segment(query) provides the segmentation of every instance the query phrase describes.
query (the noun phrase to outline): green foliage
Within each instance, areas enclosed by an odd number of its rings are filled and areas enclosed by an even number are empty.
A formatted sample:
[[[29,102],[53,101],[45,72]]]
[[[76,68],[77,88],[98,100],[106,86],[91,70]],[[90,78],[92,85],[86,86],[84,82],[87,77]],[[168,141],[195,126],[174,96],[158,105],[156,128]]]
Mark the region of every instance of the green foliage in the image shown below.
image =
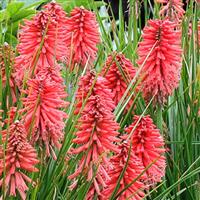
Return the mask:
[[[82,6],[88,9],[92,9],[93,7],[92,3],[91,2],[93,1],[89,0],[58,0],[57,2],[61,4],[67,13],[71,13],[70,12],[74,7],[78,7]],[[99,7],[105,4],[101,1],[96,1],[94,2],[95,6]]]
[[[0,43],[6,42],[13,45],[14,47],[17,43],[17,33],[19,26],[20,22],[25,18],[27,18],[31,16],[36,13],[35,7],[41,4],[44,1],[37,1],[36,3],[25,6],[25,3],[21,2],[14,1],[7,4],[6,8],[0,11]]]

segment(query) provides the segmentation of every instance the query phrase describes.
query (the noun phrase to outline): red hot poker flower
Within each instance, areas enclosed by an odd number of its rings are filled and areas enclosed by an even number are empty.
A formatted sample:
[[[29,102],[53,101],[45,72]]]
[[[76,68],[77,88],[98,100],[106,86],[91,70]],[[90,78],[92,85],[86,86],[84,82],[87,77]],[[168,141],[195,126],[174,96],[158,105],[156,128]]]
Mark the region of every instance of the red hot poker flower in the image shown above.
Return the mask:
[[[157,2],[166,4],[161,8],[160,13],[161,16],[165,16],[172,21],[179,22],[179,20],[183,18],[185,12],[183,8],[183,4],[184,5],[181,0],[157,0]]]
[[[67,117],[66,113],[58,109],[68,106],[67,105],[69,104],[62,100],[62,99],[66,97],[66,93],[64,91],[62,87],[60,87],[60,83],[57,84],[56,82],[51,80],[48,76],[40,77],[42,76],[36,76],[36,78],[28,81],[28,87],[26,91],[24,91],[28,96],[23,99],[23,103],[25,107],[26,113],[24,117],[25,125],[27,132],[32,134],[32,142],[39,140],[43,141],[46,147],[46,152],[48,157],[50,154],[50,149],[55,159],[53,147],[60,148],[61,144],[60,143],[63,137],[63,132],[64,124],[63,120]]]
[[[112,91],[113,95],[113,99],[115,103],[115,105],[117,105],[121,99],[133,78],[134,78],[136,74],[136,70],[130,60],[128,59],[121,53],[115,54],[117,53],[113,53],[113,55],[108,56],[106,63],[103,69],[102,74],[104,75],[108,82],[108,86]],[[128,106],[129,108],[132,104],[133,100],[133,97],[129,102]]]
[[[83,170],[83,174],[87,176],[88,181],[92,180],[94,174],[93,170],[95,166],[97,169],[97,174],[93,186],[90,190],[88,195],[88,199],[90,199],[89,197],[96,192],[100,196],[101,187],[105,187],[105,180],[109,178],[106,171],[105,166],[108,164],[107,155],[110,151],[118,152],[118,149],[114,143],[118,141],[116,137],[118,134],[117,130],[120,129],[118,125],[114,120],[114,116],[112,112],[114,105],[111,92],[107,87],[105,83],[107,81],[102,77],[98,77],[89,97],[80,115],[77,128],[76,137],[73,142],[78,145],[76,149],[71,149],[71,154],[78,154],[83,153],[77,169],[75,173],[70,176],[71,179],[77,177]],[[86,79],[91,77],[93,75],[89,72],[85,77],[81,78],[80,83],[80,87],[85,87],[84,83]],[[79,89],[78,96],[78,100],[80,100],[80,96],[83,90]],[[90,82],[90,78],[88,81],[86,82]]]
[[[81,64],[83,66],[89,61],[90,64],[94,61],[96,57],[97,51],[98,50],[96,46],[100,41],[100,36],[98,29],[98,25],[96,19],[96,17],[94,13],[85,9],[82,7],[78,8],[76,8],[72,10],[71,15],[68,19],[67,22],[67,30],[68,36],[67,34],[66,44],[69,49],[69,59],[72,59],[72,66],[75,63]]]
[[[142,68],[141,73],[142,84],[143,90],[143,95],[146,100],[150,100],[155,94],[155,100],[161,103],[166,100],[167,97],[172,94],[173,90],[178,87],[179,80],[180,76],[181,64],[181,47],[180,30],[175,29],[176,24],[167,20],[149,20],[148,25],[144,28],[142,36],[143,40],[139,45],[138,52],[139,57],[138,64]]]
[[[22,81],[24,74],[24,70],[28,70],[30,74],[38,72],[39,68],[46,66],[53,66],[56,60],[62,60],[65,55],[67,48],[63,41],[66,37],[66,31],[65,27],[66,21],[66,15],[64,11],[58,4],[51,2],[45,6],[43,11],[41,11],[35,16],[30,20],[26,20],[20,31],[19,41],[19,45],[17,47],[18,51],[21,55],[16,58],[15,67],[16,71],[16,77]],[[37,61],[38,55],[39,57]]]
[[[52,81],[56,84],[56,86],[60,88],[60,89],[56,91],[60,92],[59,91],[63,93],[65,89],[65,87],[63,79],[61,75],[61,66],[58,64],[56,63],[52,66],[43,66],[38,73],[38,77],[46,77],[46,78],[51,80]]]
[[[198,33],[198,40],[199,50],[200,48],[200,19],[198,22],[198,31],[197,29]]]
[[[21,111],[22,110],[18,111],[17,112],[17,107],[10,107],[9,111],[7,112],[7,116],[8,116],[4,121],[4,123],[8,125],[9,126],[13,123],[14,123],[16,115],[16,112],[20,113]]]
[[[6,148],[5,151],[5,167],[4,169],[4,159],[3,146],[0,147],[0,174],[1,176],[4,170],[5,169],[5,184],[6,187],[9,191],[9,195],[12,196],[16,196],[16,191],[18,191],[23,200],[26,200],[26,195],[25,193],[28,189],[28,185],[27,187],[26,182],[31,183],[32,181],[28,176],[24,174],[21,170],[24,170],[30,172],[36,172],[39,170],[34,166],[40,161],[38,161],[36,152],[34,148],[28,143],[27,138],[27,134],[23,124],[19,122],[16,122],[10,126],[8,131],[6,130],[2,131],[2,136],[3,142],[7,142]],[[3,182],[3,177],[0,181],[0,185],[2,186]],[[8,140],[6,139],[8,136]]]
[[[87,73],[87,74],[80,78],[78,90],[76,96],[77,103],[76,107],[75,114],[77,114],[81,111],[83,106],[84,106],[85,101],[89,96],[93,96],[97,95],[103,97],[103,98],[105,101],[105,102],[110,109],[110,110],[114,110],[115,106],[115,104],[113,104],[113,94],[109,88],[108,87],[109,84],[107,80],[104,78],[100,76],[98,77],[98,81],[94,72],[91,71]],[[110,95],[107,95],[108,94]]]
[[[128,199],[133,200],[141,200],[143,199],[145,195],[144,190],[148,187],[144,185],[143,181],[140,180],[143,179],[147,179],[146,175],[141,175],[142,173],[145,169],[140,159],[131,151],[130,154],[130,158],[129,155],[129,150],[130,146],[127,142],[123,142],[119,147],[121,152],[117,154],[110,159],[111,165],[112,167],[108,174],[112,178],[106,182],[107,186],[105,190],[102,193],[103,199],[108,200],[111,196],[115,189],[117,185],[117,182],[128,160],[128,162],[127,167],[125,171],[124,175],[120,182],[120,186],[116,194],[119,194],[127,185],[131,183],[136,179],[137,179],[134,183],[117,198],[117,200],[124,200]],[[142,176],[139,179],[138,176],[140,175]],[[129,161],[128,158],[129,157]]]
[[[134,121],[126,130],[127,133],[132,134],[132,149],[138,157],[142,162],[145,168],[152,164],[152,165],[147,171],[148,179],[151,184],[154,184],[161,181],[161,178],[165,175],[166,159],[164,155],[165,151],[166,151],[164,147],[164,141],[159,131],[153,123],[152,119],[148,116],[142,117],[141,121],[139,121],[140,116],[134,116]],[[135,127],[135,129],[132,133],[132,131]]]

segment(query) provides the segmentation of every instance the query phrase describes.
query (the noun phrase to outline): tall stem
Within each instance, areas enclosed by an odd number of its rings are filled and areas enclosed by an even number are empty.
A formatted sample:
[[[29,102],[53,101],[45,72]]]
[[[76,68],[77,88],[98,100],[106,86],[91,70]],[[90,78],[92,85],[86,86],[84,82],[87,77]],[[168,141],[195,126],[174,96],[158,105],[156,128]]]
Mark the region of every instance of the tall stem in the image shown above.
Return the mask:
[[[162,123],[163,119],[162,114],[162,104],[159,104],[157,107],[156,116],[156,120],[157,126],[160,130],[160,133],[163,134],[163,128]]]

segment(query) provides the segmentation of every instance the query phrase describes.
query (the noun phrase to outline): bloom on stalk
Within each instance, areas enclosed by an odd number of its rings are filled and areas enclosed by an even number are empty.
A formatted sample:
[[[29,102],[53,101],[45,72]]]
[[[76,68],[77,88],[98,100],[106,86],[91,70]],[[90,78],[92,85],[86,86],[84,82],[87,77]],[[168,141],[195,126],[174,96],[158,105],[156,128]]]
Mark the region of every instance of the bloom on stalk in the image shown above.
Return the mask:
[[[100,195],[102,187],[105,187],[105,182],[109,177],[106,171],[106,165],[108,165],[107,155],[110,151],[114,152],[118,152],[118,149],[114,143],[118,141],[116,137],[118,134],[117,130],[120,129],[118,125],[114,120],[114,116],[112,112],[115,105],[112,100],[112,96],[111,91],[107,88],[106,84],[106,80],[102,77],[98,77],[94,85],[90,95],[85,104],[83,109],[80,113],[80,117],[78,121],[77,130],[75,139],[73,139],[73,143],[77,144],[77,147],[71,149],[71,154],[81,154],[81,158],[75,173],[70,176],[69,179],[75,178],[82,172],[86,176],[88,181],[91,181],[93,176],[96,174],[95,178],[91,187],[89,191],[87,199],[91,199],[94,194]],[[92,78],[90,77],[95,75],[90,72],[80,79],[80,87],[85,87],[86,78]],[[76,100],[81,101],[80,97],[83,90],[79,88],[77,96],[79,98]],[[90,79],[86,80],[90,83]]]
[[[197,29],[198,33],[198,40],[199,50],[200,48],[200,19],[198,22],[198,31]]]
[[[142,117],[140,121],[139,122],[140,116],[134,116],[134,121],[126,130],[127,133],[132,134],[131,136],[132,142],[132,149],[135,154],[141,161],[144,167],[145,168],[149,167],[149,168],[146,172],[148,176],[148,180],[150,184],[154,184],[161,181],[161,178],[165,175],[166,159],[164,155],[165,151],[166,151],[164,147],[164,141],[159,131],[153,123],[152,119],[148,116]]]
[[[35,149],[28,143],[27,138],[27,133],[25,129],[23,124],[20,122],[15,122],[10,126],[8,130],[6,130],[2,131],[2,139],[4,143],[7,141],[7,144],[5,148],[5,159],[4,156],[4,148],[2,144],[0,147],[0,175],[2,176],[5,169],[5,187],[6,185],[5,191],[8,191],[9,195],[12,196],[16,196],[16,192],[18,191],[22,199],[25,200],[26,198],[26,193],[25,193],[28,189],[27,183],[31,183],[33,182],[26,174],[20,170],[23,170],[29,172],[36,172],[39,170],[34,166],[38,163],[39,163]],[[1,178],[0,182],[0,186],[3,187],[3,178]]]
[[[9,127],[13,122],[14,124],[16,113],[16,112],[20,113],[22,111],[17,111],[17,107],[10,107],[9,111],[7,112],[7,116],[8,116],[4,121],[4,123],[8,125]]]
[[[108,200],[111,196],[115,189],[117,185],[117,182],[122,172],[126,166],[126,162],[127,163],[127,167],[121,180],[120,179],[120,184],[119,188],[116,193],[116,195],[120,193],[127,185],[133,183],[116,199],[119,200],[124,200],[128,199],[133,200],[141,200],[143,199],[145,195],[144,190],[148,188],[147,187],[141,179],[145,179],[147,178],[145,174],[143,176],[142,174],[145,168],[144,167],[140,159],[135,155],[133,151],[128,152],[130,147],[129,143],[131,142],[124,141],[119,146],[120,152],[112,157],[110,161],[112,167],[109,171],[109,175],[111,179],[107,181],[107,185],[106,189],[102,192],[103,199]],[[129,155],[130,152],[130,157]]]
[[[100,35],[98,29],[98,25],[96,19],[96,17],[94,13],[83,8],[84,7],[77,8],[79,7],[72,9],[71,16],[68,18],[67,23],[67,36],[66,41],[65,41],[68,48],[68,53],[69,65],[71,61],[71,63],[72,67],[75,63],[80,64],[84,66],[87,62],[88,61],[90,65],[95,60],[97,52],[97,45],[100,41]]]
[[[78,86],[78,90],[76,95],[76,99],[77,103],[76,105],[75,114],[79,114],[83,108],[85,102],[89,96],[100,96],[104,99],[107,106],[108,107],[112,110],[114,110],[115,106],[115,105],[112,99],[113,99],[113,95],[112,91],[108,88],[108,81],[104,78],[100,76],[98,77],[98,81],[95,72],[91,71],[85,75],[81,77]]]
[[[27,96],[23,100],[24,109],[26,113],[24,117],[25,126],[28,134],[31,134],[31,138],[32,142],[40,140],[45,144],[47,156],[49,156],[51,151],[52,156],[56,159],[53,147],[60,148],[61,146],[60,142],[62,141],[63,137],[63,130],[65,125],[63,121],[67,116],[65,112],[61,111],[60,108],[64,108],[69,104],[62,99],[67,96],[64,90],[59,82],[58,83],[54,81],[48,76],[45,74],[42,76],[38,74],[35,79],[30,79],[27,83],[28,89],[24,91]]]
[[[181,0],[157,0],[157,2],[165,4],[161,7],[160,14],[160,15],[165,17],[172,21],[179,22],[180,19],[182,19],[185,13],[185,10],[183,8],[184,5]]]
[[[178,87],[180,77],[181,63],[181,41],[180,37],[181,35],[180,30],[175,30],[176,24],[167,20],[149,20],[148,25],[144,28],[142,36],[143,40],[139,45],[138,52],[139,59],[138,60],[138,64],[141,68],[141,82],[143,90],[143,95],[146,100],[150,100],[154,96],[156,96],[154,100],[161,103],[165,101],[168,96],[172,94],[173,90]]]
[[[24,24],[21,28],[19,36],[19,45],[16,47],[20,55],[16,59],[15,63],[16,77],[18,81],[20,85],[25,75],[25,71],[28,75],[26,76],[29,77],[33,74],[36,74],[39,70],[45,66],[51,66],[55,65],[56,60],[62,60],[66,53],[67,48],[64,42],[66,35],[65,22],[66,24],[66,15],[63,9],[57,4],[52,2],[44,6],[44,10],[41,11],[35,16],[30,20],[25,20]]]
[[[108,82],[108,86],[112,91],[113,95],[113,99],[115,103],[115,105],[117,105],[123,96],[128,87],[128,86],[132,80],[135,76],[136,72],[136,70],[130,60],[125,57],[122,53],[113,53],[112,55],[108,56],[106,63],[103,69],[102,74],[107,80]],[[129,107],[131,106],[133,102],[133,98],[129,101],[128,106]],[[129,94],[130,96],[130,91]]]

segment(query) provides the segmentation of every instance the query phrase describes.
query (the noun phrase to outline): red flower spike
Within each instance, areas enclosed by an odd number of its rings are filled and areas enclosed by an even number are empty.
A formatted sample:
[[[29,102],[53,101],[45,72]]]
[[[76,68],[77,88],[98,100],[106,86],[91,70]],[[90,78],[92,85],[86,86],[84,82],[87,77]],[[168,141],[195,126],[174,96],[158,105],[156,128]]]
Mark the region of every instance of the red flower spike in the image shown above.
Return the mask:
[[[118,200],[124,200],[128,199],[133,200],[141,200],[143,199],[145,195],[144,190],[147,189],[147,185],[146,187],[141,179],[145,180],[146,179],[147,179],[146,175],[141,175],[143,173],[145,169],[140,159],[131,151],[130,154],[129,161],[128,158],[130,145],[126,142],[123,142],[120,146],[119,144],[120,151],[117,155],[113,156],[110,160],[112,168],[108,173],[111,178],[111,179],[106,182],[107,186],[105,190],[102,193],[103,198],[101,199],[107,200],[110,198],[115,189],[117,185],[117,182],[128,160],[127,168],[126,169],[123,177],[120,182],[120,186],[116,194],[119,194],[127,185],[132,183],[135,179],[137,179],[133,184],[120,195],[117,199]],[[137,177],[140,175],[142,176],[139,178]]]
[[[27,134],[23,124],[19,122],[16,122],[9,127],[9,130],[6,130],[2,131],[2,138],[3,142],[7,142],[6,148],[5,151],[5,167],[4,169],[4,158],[3,147],[1,144],[0,149],[0,174],[1,176],[4,170],[5,169],[5,186],[9,189],[9,195],[12,196],[16,196],[16,191],[18,191],[22,199],[25,200],[26,196],[25,192],[29,189],[25,182],[32,183],[32,181],[28,176],[24,174],[21,170],[24,170],[30,172],[36,172],[39,170],[34,166],[38,163],[39,163],[35,149],[28,143],[27,138]],[[2,186],[3,182],[3,177],[0,181],[0,186]]]
[[[66,113],[58,109],[66,107],[69,104],[61,99],[65,98],[67,96],[60,83],[57,83],[49,78],[49,76],[44,76],[42,77],[38,75],[35,79],[32,79],[27,82],[28,87],[26,91],[24,91],[28,96],[25,98],[23,98],[23,103],[25,107],[26,113],[24,117],[25,125],[27,132],[32,135],[32,142],[35,142],[39,140],[43,141],[46,147],[47,156],[49,156],[51,151],[53,156],[54,154],[53,147],[59,148],[62,147],[60,143],[63,137],[63,132],[64,124],[63,120],[67,117]]]
[[[72,66],[76,63],[80,64],[84,67],[88,60],[90,65],[96,58],[97,50],[98,50],[96,46],[100,41],[100,35],[98,29],[98,25],[96,19],[96,17],[94,13],[83,8],[84,7],[77,8],[79,7],[72,9],[71,16],[68,18],[67,23],[67,34],[66,44],[69,49],[69,56],[68,54],[69,59],[72,59]]]
[[[141,121],[138,123],[140,116],[134,116],[134,121],[126,130],[127,133],[132,134],[132,149],[136,156],[142,161],[143,165],[146,169],[151,163],[152,165],[147,171],[148,179],[150,184],[154,184],[158,182],[161,182],[161,178],[165,175],[166,159],[164,155],[165,151],[166,151],[164,147],[164,141],[159,131],[153,123],[152,119],[148,116],[142,117]],[[132,133],[132,131],[135,127],[135,129]]]
[[[65,27],[66,21],[66,15],[64,11],[58,4],[51,2],[45,6],[43,11],[41,11],[35,16],[30,20],[26,20],[24,26],[22,26],[21,31],[19,37],[19,44],[17,47],[20,56],[17,57],[15,62],[16,76],[19,80],[20,85],[23,79],[25,71],[29,74],[36,73],[44,66],[51,66],[55,65],[56,60],[63,60],[66,53],[67,48],[63,41],[66,37],[66,31]],[[39,58],[36,57],[39,55]],[[42,44],[42,48],[40,47]]]
[[[110,178],[105,170],[107,170],[108,167],[104,166],[100,166],[100,167],[97,173],[96,172],[96,176],[93,179],[93,183],[92,183],[88,192],[86,196],[86,200],[92,200],[96,197],[95,199],[99,200],[103,200],[105,198],[102,195],[103,188],[106,188],[106,182],[111,179]],[[109,165],[111,164],[109,161]]]
[[[160,14],[160,15],[165,17],[171,20],[172,21],[179,22],[183,17],[185,13],[184,9],[183,8],[184,5],[181,0],[156,0],[157,2],[165,4],[161,7]]]
[[[65,89],[65,87],[63,79],[61,75],[61,66],[59,64],[55,63],[55,65],[51,66],[45,66],[38,72],[37,76],[40,77],[47,77],[45,78],[49,79],[54,82],[57,86],[58,87],[61,89],[56,91],[59,91],[57,92],[61,91],[63,93]]]
[[[115,103],[115,105],[117,105],[121,99],[128,87],[128,86],[132,80],[135,76],[136,72],[136,70],[130,60],[125,57],[122,53],[116,54],[117,53],[113,53],[113,55],[108,56],[106,63],[103,69],[102,74],[106,78],[108,82],[108,87],[112,90],[113,96],[114,94],[113,99]],[[128,106],[127,110],[129,108],[130,108],[133,102],[133,98],[129,101]]]
[[[71,179],[77,177],[82,171],[86,176],[88,181],[92,180],[94,173],[93,171],[94,167],[97,169],[95,180],[88,194],[88,200],[90,195],[96,192],[99,196],[101,190],[105,185],[105,180],[109,178],[106,171],[105,166],[108,165],[107,154],[111,151],[118,152],[118,147],[113,143],[119,141],[116,137],[118,134],[117,130],[120,129],[118,125],[114,120],[114,116],[112,112],[114,107],[114,103],[112,100],[112,96],[111,91],[107,88],[106,84],[106,80],[102,77],[98,77],[94,85],[90,95],[80,115],[77,128],[76,137],[72,142],[78,145],[76,149],[71,149],[71,154],[78,154],[83,153],[76,172],[69,177]],[[88,88],[86,87],[85,83],[89,83],[90,86],[90,82],[94,77],[94,73],[89,73],[82,77],[79,85],[80,87],[77,96],[77,100],[81,102],[82,101],[81,94],[84,96],[87,92]],[[79,112],[82,105],[82,103],[79,104]]]
[[[200,48],[200,19],[198,22],[198,31],[197,29],[198,33],[198,40],[199,50]]]
[[[176,24],[167,20],[149,20],[148,25],[144,28],[142,37],[143,41],[139,43],[138,53],[139,57],[138,64],[142,68],[141,73],[142,84],[143,90],[143,95],[146,100],[149,100],[155,95],[154,101],[158,101],[160,103],[164,102],[168,96],[172,94],[173,90],[178,87],[179,80],[180,76],[181,64],[181,47],[180,30],[175,30]]]
[[[115,106],[115,105],[112,99],[113,99],[113,95],[111,91],[108,87],[108,81],[104,78],[99,76],[98,79],[98,81],[94,72],[90,71],[84,76],[80,78],[78,90],[76,96],[77,103],[76,107],[75,114],[77,114],[81,111],[84,104],[90,92],[90,96],[94,96],[97,95],[103,97],[105,101],[107,108],[108,106],[110,110],[114,110]],[[94,86],[95,84],[95,88]],[[108,94],[110,95],[107,95]]]
[[[8,116],[4,121],[4,123],[6,123],[9,127],[13,122],[14,124],[16,112],[20,113],[21,115],[21,110],[19,111],[17,111],[17,107],[10,107],[10,109],[7,113],[7,117]]]

